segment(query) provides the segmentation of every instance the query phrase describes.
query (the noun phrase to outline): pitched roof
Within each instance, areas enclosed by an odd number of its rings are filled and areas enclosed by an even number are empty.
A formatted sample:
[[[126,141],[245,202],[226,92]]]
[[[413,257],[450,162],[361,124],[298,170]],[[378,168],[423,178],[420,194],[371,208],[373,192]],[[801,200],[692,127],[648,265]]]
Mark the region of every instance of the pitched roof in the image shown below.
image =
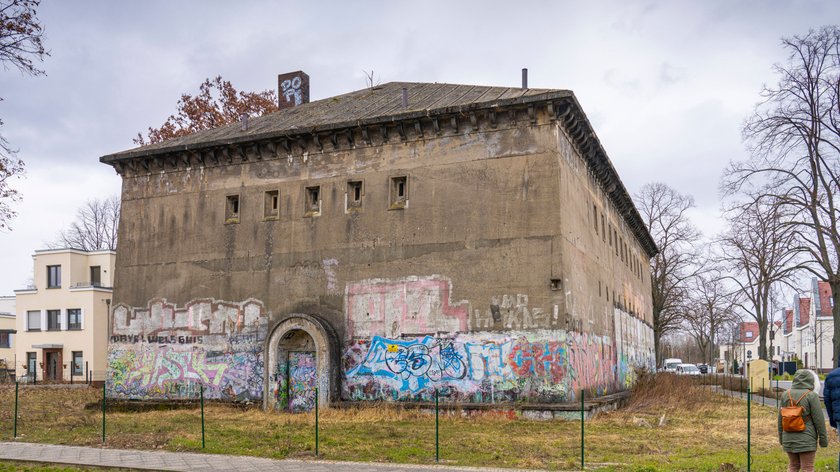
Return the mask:
[[[475,116],[473,112],[483,110],[487,115],[501,107],[515,107],[542,104],[554,110],[559,121],[558,105],[570,112],[562,118],[583,158],[596,175],[598,181],[621,214],[649,257],[654,257],[658,249],[636,208],[632,199],[607,155],[588,119],[571,91],[560,89],[531,89],[434,83],[392,82],[386,84],[316,101],[250,119],[246,131],[237,123],[158,143],[103,156],[99,160],[113,166],[120,172],[124,163],[179,154],[190,154],[277,139],[282,141],[308,135],[320,139],[327,134],[350,130],[378,125],[382,128],[411,120],[419,127],[421,119],[429,120],[434,117],[461,114]],[[408,106],[403,108],[402,89],[407,89]]]
[[[805,326],[809,323],[810,319],[810,310],[811,298],[799,298],[799,317],[797,327]]]
[[[745,342],[747,343],[752,342],[759,338],[759,327],[757,322],[741,322],[740,325],[740,332],[739,334],[740,342]],[[747,337],[747,333],[751,333],[751,335]]]
[[[103,156],[100,160],[106,163],[120,159],[197,149],[224,144],[232,144],[303,132],[324,131],[380,122],[384,117],[391,121],[417,115],[424,116],[439,113],[446,113],[488,104],[501,105],[569,97],[573,96],[572,91],[556,89],[532,89],[435,83],[391,82],[383,85],[319,100],[249,119],[247,131],[242,131],[239,123],[232,124],[157,143]],[[408,91],[408,108],[402,106],[402,88]]]
[[[785,312],[785,322],[784,327],[785,325],[784,332],[786,334],[788,334],[792,332],[793,319],[793,310],[791,309],[786,309]]]
[[[832,292],[829,283],[825,281],[819,281],[817,284],[818,290],[817,299],[818,303],[817,308],[817,316],[832,316]]]

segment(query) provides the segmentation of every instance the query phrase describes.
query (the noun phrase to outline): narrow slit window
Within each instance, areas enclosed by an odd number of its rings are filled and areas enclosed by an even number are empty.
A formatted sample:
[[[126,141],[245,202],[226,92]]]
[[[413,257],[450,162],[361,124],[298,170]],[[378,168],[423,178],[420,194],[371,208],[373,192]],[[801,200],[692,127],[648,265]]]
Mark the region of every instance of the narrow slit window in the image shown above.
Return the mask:
[[[225,223],[239,223],[240,209],[240,202],[239,195],[228,195],[226,198],[226,202]]]
[[[346,198],[346,209],[348,210],[361,208],[363,195],[363,185],[362,181],[347,181]]]
[[[321,197],[320,186],[306,187],[306,216],[316,216],[320,214],[321,208]]]
[[[391,177],[390,206],[391,209],[398,208],[405,208],[408,200],[408,180],[406,176]]]
[[[605,243],[606,242],[606,238],[605,219],[603,212],[601,215],[601,233],[602,239]]]
[[[279,217],[279,190],[273,190],[271,191],[266,191],[265,195],[264,216],[266,219],[277,218]]]
[[[595,233],[598,234],[598,213],[596,204],[593,203],[593,222]]]

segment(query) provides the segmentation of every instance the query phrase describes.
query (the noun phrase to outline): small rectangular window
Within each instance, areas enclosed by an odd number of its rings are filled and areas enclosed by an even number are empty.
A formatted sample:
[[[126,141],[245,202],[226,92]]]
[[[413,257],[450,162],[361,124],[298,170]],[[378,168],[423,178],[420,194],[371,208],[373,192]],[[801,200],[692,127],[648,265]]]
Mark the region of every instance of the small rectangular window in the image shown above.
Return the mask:
[[[0,348],[9,348],[11,347],[10,342],[10,333],[8,332],[0,332]]]
[[[390,209],[397,209],[404,208],[407,206],[408,196],[408,183],[407,176],[391,177],[390,198]]]
[[[47,267],[47,278],[48,276],[47,284],[47,288],[61,288],[61,265],[51,265]]]
[[[68,330],[82,330],[82,318],[81,309],[76,308],[67,310],[68,322]]]
[[[358,210],[362,207],[363,187],[363,181],[348,181],[347,185],[345,198],[346,202],[346,211]]]
[[[606,242],[606,238],[605,219],[603,212],[601,215],[601,231],[602,239],[605,243]]]
[[[225,218],[225,223],[239,223],[240,213],[240,202],[239,195],[229,195],[226,197]]]
[[[61,314],[60,310],[47,310],[47,331],[56,331],[61,329],[60,318],[60,314]]]
[[[615,255],[618,256],[619,256],[619,238],[616,230],[613,230],[613,238],[615,242]]]
[[[90,266],[90,283],[92,287],[101,287],[101,266]]]
[[[79,376],[83,374],[83,353],[80,351],[72,351],[72,376]]]
[[[593,222],[595,233],[598,234],[598,213],[596,204],[593,203]]]
[[[321,209],[321,197],[320,186],[313,186],[311,187],[306,187],[305,196],[305,216],[311,217],[320,215]]]
[[[550,287],[552,291],[558,291],[562,289],[562,283],[561,279],[557,278],[553,278],[551,279],[550,280]]]
[[[41,313],[38,309],[33,311],[27,311],[27,331],[40,331],[41,327]]]
[[[264,219],[275,219],[279,217],[279,190],[274,190],[265,192],[264,211]]]

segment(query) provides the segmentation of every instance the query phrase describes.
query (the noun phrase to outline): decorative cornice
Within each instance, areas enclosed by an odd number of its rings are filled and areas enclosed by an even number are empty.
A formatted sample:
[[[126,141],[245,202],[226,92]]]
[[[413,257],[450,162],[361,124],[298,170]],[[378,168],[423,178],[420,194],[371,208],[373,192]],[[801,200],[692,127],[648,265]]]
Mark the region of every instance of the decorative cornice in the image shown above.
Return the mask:
[[[529,96],[493,102],[388,115],[371,119],[319,126],[306,130],[289,130],[220,141],[209,141],[196,144],[166,147],[146,151],[142,148],[101,157],[101,162],[111,165],[119,175],[146,174],[195,166],[207,167],[283,158],[291,160],[306,153],[315,154],[402,142],[517,127],[526,124],[533,126],[557,123],[561,124],[595,180],[601,187],[649,257],[655,256],[658,250],[632,200],[575,97],[567,92],[553,92],[535,96]]]

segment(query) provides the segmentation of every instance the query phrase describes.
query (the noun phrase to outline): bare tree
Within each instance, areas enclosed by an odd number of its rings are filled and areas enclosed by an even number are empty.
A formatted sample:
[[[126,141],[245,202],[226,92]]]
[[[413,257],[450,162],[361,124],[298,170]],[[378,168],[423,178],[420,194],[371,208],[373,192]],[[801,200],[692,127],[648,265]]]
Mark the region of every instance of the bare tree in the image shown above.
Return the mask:
[[[47,245],[54,248],[60,247],[80,249],[85,251],[108,250],[116,251],[117,245],[117,240],[120,212],[120,199],[117,195],[103,199],[93,199],[88,201],[77,211],[77,219],[68,228],[61,231],[56,240]]]
[[[44,71],[36,67],[36,61],[42,61],[49,54],[43,46],[44,30],[38,18],[36,9],[40,5],[40,0],[0,0],[0,62],[6,70],[13,66],[25,75],[34,76],[44,75]],[[16,156],[17,151],[11,148],[7,140],[0,135],[0,230],[8,229],[8,223],[16,214],[11,205],[20,199],[19,192],[11,187],[11,182],[15,177],[19,178],[24,173],[24,162]],[[0,119],[0,127],[4,124]]]
[[[754,196],[746,203],[735,206],[728,212],[728,229],[719,239],[721,254],[718,259],[728,272],[726,278],[734,284],[740,297],[733,303],[757,323],[759,331],[759,358],[768,360],[768,347],[767,331],[772,321],[771,307],[774,294],[774,288],[781,284],[788,284],[795,273],[804,267],[799,263],[800,251],[796,234],[789,230],[786,223],[789,217],[777,200],[769,196]]]
[[[713,363],[715,348],[727,339],[721,336],[725,331],[724,327],[737,320],[733,307],[733,299],[730,288],[725,285],[723,275],[716,269],[703,272],[693,279],[689,293],[689,305],[685,312],[685,322],[687,331],[694,339],[699,349],[703,354],[703,361],[710,365]]]
[[[840,237],[838,199],[840,195],[840,27],[830,26],[809,31],[806,35],[783,39],[782,44],[789,54],[786,62],[773,66],[778,78],[777,84],[763,89],[763,98],[744,126],[743,135],[754,154],[749,161],[731,165],[725,183],[725,189],[731,193],[750,187],[772,196],[792,215],[787,228],[798,237],[810,263],[808,270],[829,283],[833,296],[834,341],[833,352],[835,367],[840,361]]]
[[[651,261],[652,308],[655,352],[657,365],[661,364],[662,356],[660,347],[661,339],[670,332],[679,328],[685,305],[689,280],[698,272],[696,246],[700,237],[700,231],[689,221],[688,210],[694,206],[693,198],[687,195],[683,195],[663,183],[651,183],[644,186],[635,199],[648,230],[659,248],[659,252]]]

